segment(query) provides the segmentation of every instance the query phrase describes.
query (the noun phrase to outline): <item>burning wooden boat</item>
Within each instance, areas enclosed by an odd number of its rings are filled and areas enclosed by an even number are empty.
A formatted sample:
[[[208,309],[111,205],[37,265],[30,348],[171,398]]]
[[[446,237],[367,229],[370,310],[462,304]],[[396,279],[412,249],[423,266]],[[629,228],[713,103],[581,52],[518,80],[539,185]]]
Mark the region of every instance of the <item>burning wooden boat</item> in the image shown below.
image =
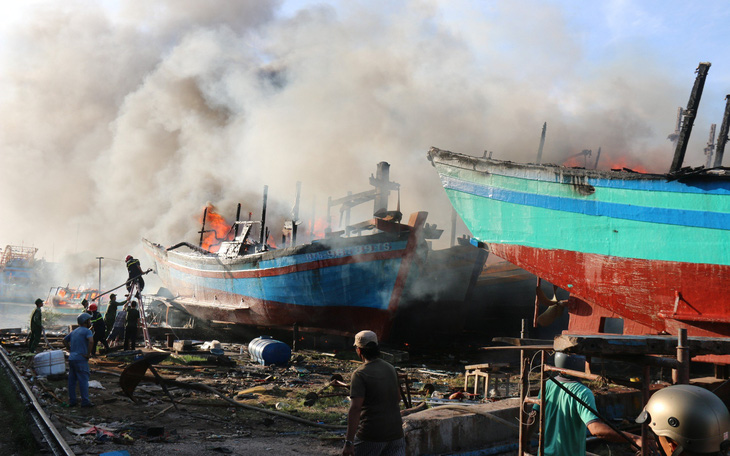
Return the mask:
[[[62,314],[69,315],[77,315],[85,310],[82,303],[85,298],[89,304],[99,295],[99,290],[95,289],[81,289],[58,286],[51,288],[45,303],[52,311]],[[99,303],[99,311],[103,313],[105,310],[105,305]]]
[[[681,168],[693,118],[685,119],[671,171],[667,174],[644,174],[623,170],[606,171],[541,164],[521,164],[484,157],[479,158],[432,148],[427,156],[437,170],[451,203],[477,239],[487,245],[491,252],[570,292],[570,332],[575,333],[601,333],[611,324],[620,323],[624,334],[677,334],[679,328],[686,328],[691,336],[730,337],[730,310],[727,293],[730,288],[730,169],[720,166],[724,145],[718,145],[714,168]],[[699,102],[696,82],[687,112],[695,113]],[[727,139],[730,99],[721,130],[721,138]]]
[[[382,336],[386,335],[393,315],[398,308],[404,287],[417,267],[415,260],[426,248],[422,232],[427,214],[422,212],[412,215],[408,225],[381,219],[372,220],[377,232],[373,234],[344,238],[334,236],[308,244],[280,249],[266,249],[264,244],[248,242],[251,230],[257,222],[245,222],[241,233],[232,241],[225,241],[217,253],[211,253],[187,244],[167,248],[144,240],[144,245],[154,264],[154,268],[165,286],[176,296],[174,300],[193,316],[206,320],[265,327],[293,327],[296,323],[304,330],[310,328],[354,333],[360,328],[371,328]],[[185,245],[189,251],[177,250]]]
[[[291,329],[295,326],[301,331],[351,335],[364,328],[372,329],[383,339],[387,338],[394,318],[406,296],[413,300],[424,295],[433,296],[433,289],[419,294],[418,276],[424,269],[431,251],[426,240],[442,233],[426,223],[426,212],[413,213],[407,224],[401,223],[400,211],[386,211],[387,191],[398,185],[388,181],[387,163],[380,163],[377,178],[370,178],[375,191],[356,194],[330,204],[344,204],[349,208],[364,200],[375,199],[374,218],[302,245],[296,245],[296,223],[288,223],[291,239],[284,248],[273,249],[265,240],[269,238],[263,223],[258,221],[235,221],[232,227],[233,239],[222,242],[216,252],[183,242],[168,248],[143,239],[144,245],[162,282],[174,296],[174,303],[193,316],[204,320],[276,329]],[[485,254],[470,245],[472,262],[464,281],[473,281],[484,262]],[[464,286],[457,286],[465,294]],[[263,222],[266,204],[264,199]],[[476,263],[479,269],[473,274]]]

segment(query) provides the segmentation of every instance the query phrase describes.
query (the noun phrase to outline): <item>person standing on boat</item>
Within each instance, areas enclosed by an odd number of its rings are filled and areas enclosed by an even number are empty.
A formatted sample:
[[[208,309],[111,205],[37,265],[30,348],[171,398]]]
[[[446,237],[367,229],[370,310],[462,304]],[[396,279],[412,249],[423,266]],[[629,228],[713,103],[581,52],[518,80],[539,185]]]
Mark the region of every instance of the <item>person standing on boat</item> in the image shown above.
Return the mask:
[[[106,326],[102,315],[98,311],[98,307],[96,303],[91,303],[88,308],[88,312],[91,316],[91,322],[94,339],[91,354],[92,358],[96,356],[97,343],[101,341],[105,348],[105,353],[109,353],[109,346],[106,340]]]
[[[125,260],[128,273],[128,279],[126,283],[126,287],[129,294],[135,282],[138,286],[137,299],[141,299],[141,293],[144,288],[145,284],[143,278],[143,272],[139,260],[135,258],[128,254]]]
[[[95,405],[89,400],[88,386],[90,375],[88,360],[90,356],[94,338],[90,326],[91,315],[85,312],[77,317],[78,326],[75,330],[64,337],[63,342],[64,346],[69,350],[69,367],[68,382],[69,404],[72,407],[77,405],[76,386],[78,382],[81,398],[81,407],[92,407]]]
[[[139,311],[137,309],[137,301],[132,301],[129,308],[126,313],[124,341],[124,350],[135,350],[137,335],[137,328],[140,317]]]
[[[349,411],[346,438],[342,452],[343,456],[358,455],[375,455],[404,456],[406,450],[400,410],[400,390],[397,374],[393,366],[380,358],[377,336],[373,331],[366,330],[358,333],[355,338],[356,352],[364,363],[352,373],[350,396],[351,402]]]
[[[44,304],[41,299],[37,299],[35,302],[36,307],[32,313],[31,318],[30,325],[29,352],[34,353],[40,341],[43,330],[42,321],[42,315],[41,308]]]
[[[124,304],[124,302],[121,303],[116,301],[116,294],[112,293],[110,296],[110,298],[107,309],[104,316],[104,320],[106,331],[105,338],[108,338],[110,335],[114,326],[118,308],[119,304]]]
[[[602,421],[594,413],[579,402],[576,397],[595,410],[595,397],[592,391],[576,379],[565,374],[561,374],[555,379],[576,396],[573,397],[551,381],[546,382],[545,391],[544,438],[545,456],[586,456],[586,427],[593,436],[615,442],[627,442],[626,438],[634,442],[637,446],[641,446],[641,436],[623,432],[625,438]],[[585,372],[585,357],[557,352],[555,356],[555,367],[581,372]],[[539,425],[537,418],[530,426],[524,436],[524,444],[528,446],[530,436]],[[539,406],[535,405],[533,410],[539,410]]]

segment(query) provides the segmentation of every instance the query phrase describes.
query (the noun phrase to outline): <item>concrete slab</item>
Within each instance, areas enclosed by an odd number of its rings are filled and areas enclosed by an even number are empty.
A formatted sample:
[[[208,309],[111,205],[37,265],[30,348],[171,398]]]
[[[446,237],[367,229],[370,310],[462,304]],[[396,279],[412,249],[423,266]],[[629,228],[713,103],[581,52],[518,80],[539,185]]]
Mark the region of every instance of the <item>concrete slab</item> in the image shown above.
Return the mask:
[[[515,398],[490,403],[459,406],[464,409],[455,410],[441,405],[403,418],[407,451],[407,456],[445,454],[480,449],[505,443],[516,443],[518,438],[519,413],[519,399]],[[515,424],[513,427],[484,415],[492,415]]]

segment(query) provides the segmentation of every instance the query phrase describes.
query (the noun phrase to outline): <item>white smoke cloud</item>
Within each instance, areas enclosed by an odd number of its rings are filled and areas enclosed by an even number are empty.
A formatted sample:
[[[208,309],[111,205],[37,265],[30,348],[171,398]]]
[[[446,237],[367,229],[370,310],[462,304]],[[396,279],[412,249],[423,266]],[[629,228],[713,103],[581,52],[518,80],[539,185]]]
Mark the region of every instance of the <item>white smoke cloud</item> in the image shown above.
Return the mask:
[[[448,17],[438,1],[358,2],[308,7],[289,17],[280,15],[281,1],[127,1],[104,8],[93,0],[33,5],[21,24],[5,32],[12,45],[3,49],[0,82],[1,205],[5,214],[0,223],[0,241],[37,245],[47,258],[74,254],[80,263],[96,264],[95,256],[122,258],[129,252],[141,256],[140,237],[168,245],[184,240],[195,241],[201,209],[210,201],[230,219],[238,202],[258,216],[263,185],[269,185],[270,220],[282,219],[293,204],[296,181],[303,181],[302,215],[306,217],[314,200],[317,214],[323,217],[325,199],[368,189],[367,178],[380,160],[391,163],[391,179],[401,183],[403,213],[426,209],[441,227],[448,228],[451,208],[424,153],[432,146],[478,155],[488,148],[500,159],[533,160],[543,121],[549,122],[545,158],[558,162],[582,149],[603,147],[604,156],[631,155],[663,172],[671,160],[671,146],[665,139],[673,126],[677,106],[685,103],[692,82],[691,67],[679,85],[645,55],[641,73],[634,70],[638,56],[627,53],[598,66],[587,64],[580,37],[574,35],[557,6],[538,2],[499,2],[477,12],[470,2],[452,4]],[[92,268],[84,267],[91,283],[96,283]]]

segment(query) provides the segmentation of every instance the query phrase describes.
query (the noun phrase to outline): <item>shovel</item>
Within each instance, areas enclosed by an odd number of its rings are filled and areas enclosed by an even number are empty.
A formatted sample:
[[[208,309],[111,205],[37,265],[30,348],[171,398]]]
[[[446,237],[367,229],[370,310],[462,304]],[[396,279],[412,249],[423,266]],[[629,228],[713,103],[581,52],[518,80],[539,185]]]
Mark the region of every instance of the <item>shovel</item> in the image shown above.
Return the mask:
[[[348,384],[344,382],[343,377],[339,374],[333,374],[329,383],[318,391],[316,392],[309,392],[305,397],[304,406],[312,406],[321,398],[328,397],[343,396],[347,396],[350,392],[336,392],[323,394],[324,390],[330,387],[337,388],[349,388]]]

